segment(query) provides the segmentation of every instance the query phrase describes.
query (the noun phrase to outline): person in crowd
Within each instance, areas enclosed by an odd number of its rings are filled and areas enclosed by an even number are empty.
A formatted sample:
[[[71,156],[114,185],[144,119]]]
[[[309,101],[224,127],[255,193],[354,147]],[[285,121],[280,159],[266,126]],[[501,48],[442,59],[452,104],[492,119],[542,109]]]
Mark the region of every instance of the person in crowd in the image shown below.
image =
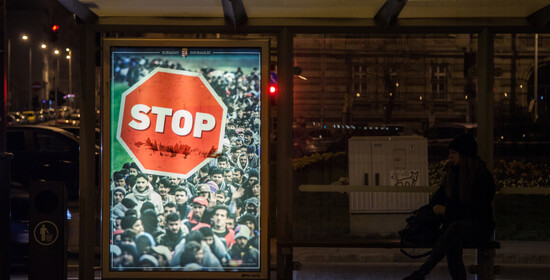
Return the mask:
[[[166,268],[170,266],[170,262],[172,257],[171,250],[167,247],[163,245],[158,245],[151,248],[151,253],[158,261],[158,267],[161,268]]]
[[[159,265],[158,260],[153,256],[149,254],[144,254],[140,256],[139,261],[139,266],[143,268],[143,271],[154,271]]]
[[[257,198],[258,200],[260,199],[261,191],[260,185],[261,184],[257,183],[253,185],[252,186],[251,190],[252,190],[253,197]]]
[[[250,235],[248,244],[254,247],[254,248],[259,249],[259,245],[260,239],[259,232],[257,224],[257,217],[251,214],[244,214],[239,218],[238,223],[238,224],[247,226],[248,227],[250,231]]]
[[[213,182],[218,186],[218,190],[222,190],[225,192],[226,196],[226,202],[228,202],[229,201],[231,197],[233,192],[233,188],[231,184],[229,184],[224,180],[223,171],[222,169],[216,168],[211,171],[211,175],[210,175]]]
[[[236,217],[235,213],[231,213],[231,211],[228,215],[226,222],[226,225],[228,230],[232,230],[234,231],[236,224]]]
[[[138,204],[131,199],[127,198],[123,198],[118,204],[114,205],[112,209],[111,210],[111,219],[114,220],[124,217],[127,210],[132,209],[134,209],[137,205]]]
[[[260,166],[260,162],[259,158],[256,153],[256,147],[255,149],[254,145],[249,145],[247,148],[246,154],[248,158],[249,168],[254,169],[258,169]]]
[[[228,167],[223,170],[223,175],[225,183],[228,184],[232,185],[233,174],[232,167]],[[235,189],[233,186],[232,190],[234,191]]]
[[[192,264],[196,264],[202,267],[202,262],[204,255],[204,251],[200,243],[199,243],[195,241],[190,241],[185,243],[184,250],[183,254],[180,257],[180,266],[185,268],[187,265]]]
[[[151,252],[151,248],[157,245],[156,244],[152,235],[146,232],[142,233],[137,235],[136,238],[136,246],[139,255],[149,254]]]
[[[123,268],[134,268],[137,266],[137,262],[139,259],[139,255],[135,245],[124,243],[123,243],[119,246],[122,252],[122,259],[120,265]]]
[[[115,187],[113,190],[113,195],[112,206],[114,206],[122,201],[123,200],[126,194],[126,191],[123,186],[118,186],[120,187]]]
[[[192,207],[192,211],[188,214],[187,219],[184,220],[184,223],[190,231],[196,226],[200,223],[203,222],[203,217],[205,217],[207,207],[209,206],[209,203],[207,199],[201,196],[198,196],[193,199]]]
[[[130,164],[129,171],[129,175],[132,175],[137,176],[140,172],[139,168],[135,162],[133,162]]]
[[[136,182],[131,193],[127,195],[127,198],[132,199],[137,205],[135,210],[139,210],[142,206],[144,202],[150,202],[154,205],[156,213],[162,213],[164,212],[163,208],[163,204],[161,196],[153,190],[153,188],[149,182],[148,178],[145,174],[141,173],[136,176]]]
[[[242,185],[244,181],[244,171],[240,168],[236,168],[233,170],[233,174],[232,183],[235,184]]]
[[[132,192],[134,186],[136,181],[136,175],[129,175],[125,177],[125,182],[126,182],[125,186],[127,193],[127,194]]]
[[[229,251],[230,258],[231,256],[230,266],[235,267],[242,267],[253,268],[258,267],[259,263],[259,251],[248,243],[250,235],[250,231],[248,227],[242,225],[238,227],[237,226],[235,238],[236,242]]]
[[[211,252],[215,255],[222,266],[227,266],[228,262],[229,262],[230,258],[227,252],[227,247],[224,241],[217,236],[213,234],[212,228],[206,226],[199,229],[203,236],[203,243],[208,245]]]
[[[449,160],[445,168],[445,174],[441,181],[440,187],[434,195],[431,204],[434,213],[445,218],[443,231],[433,247],[432,253],[420,268],[404,279],[409,280],[423,280],[446,255],[449,271],[452,279],[466,279],[466,273],[462,256],[464,243],[477,245],[487,243],[495,229],[495,223],[493,215],[492,204],[495,194],[494,180],[484,163],[477,155],[477,142],[471,134],[464,134],[455,138],[449,145]]]
[[[227,201],[227,196],[225,191],[220,189],[221,190],[216,191],[216,192],[214,195],[215,200],[216,204],[214,205],[226,205]]]
[[[259,199],[255,197],[252,197],[244,201],[244,206],[245,206],[243,215],[246,214],[250,214],[256,217],[258,217],[259,213],[259,209],[260,203]]]
[[[226,248],[230,248],[233,245],[235,232],[231,229],[229,229],[227,225],[227,221],[229,213],[229,208],[224,205],[217,205],[213,210],[213,215],[212,232],[218,237],[223,239],[225,244],[226,244]]]
[[[112,266],[113,270],[122,270],[123,266],[122,265],[123,258],[122,251],[118,245],[111,244],[110,247],[110,251],[112,263]]]
[[[164,229],[159,226],[158,216],[154,209],[146,209],[142,214],[140,218],[142,222],[144,229],[144,231],[150,234],[155,238],[164,233]]]
[[[126,182],[124,176],[124,175],[121,171],[117,171],[113,173],[113,184],[115,188],[118,187],[120,187],[125,188]]]
[[[121,239],[120,244],[129,244],[134,246],[136,245],[135,243],[136,235],[137,235],[135,231],[131,229],[127,229],[126,231],[125,229],[121,235]]]
[[[158,186],[158,193],[161,197],[163,205],[163,206],[170,202],[174,202],[175,200],[174,196],[170,194],[172,185],[169,180],[165,178],[161,178],[159,181]]]
[[[230,156],[228,157],[228,161],[231,167],[237,167],[238,163],[238,158],[240,154],[240,151],[238,146],[232,145],[231,149],[230,150]]]
[[[166,216],[166,232],[157,238],[157,242],[159,245],[163,245],[173,251],[176,245],[185,237],[184,232],[182,228],[182,221],[178,213],[171,213]]]
[[[126,231],[126,230],[130,229],[134,231],[138,234],[139,234],[145,231],[144,230],[141,220],[136,217],[132,216],[125,216],[122,220],[121,225],[122,229]]]
[[[215,160],[217,160],[217,164],[216,168],[220,169],[221,170],[225,169],[225,168],[229,167],[229,161],[227,157],[223,155],[221,155]],[[212,175],[212,170],[210,173],[211,177]]]
[[[189,204],[189,198],[188,194],[189,192],[187,188],[185,187],[180,187],[182,186],[175,188],[175,192],[174,197],[176,209],[182,218],[187,217],[187,216],[191,210],[191,206]]]
[[[208,165],[204,165],[204,166],[200,168],[198,172],[198,176],[196,176],[196,185],[201,184],[203,184],[211,180],[209,175],[210,169]]]

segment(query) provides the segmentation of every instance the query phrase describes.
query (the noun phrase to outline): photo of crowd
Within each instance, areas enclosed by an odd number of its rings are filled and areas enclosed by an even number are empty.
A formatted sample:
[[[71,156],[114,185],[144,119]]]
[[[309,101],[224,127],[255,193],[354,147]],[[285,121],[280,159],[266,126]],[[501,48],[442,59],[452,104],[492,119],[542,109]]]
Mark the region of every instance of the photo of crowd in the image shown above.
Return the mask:
[[[211,65],[201,65],[189,62],[192,55],[182,57],[180,48],[179,55],[166,56],[124,52],[112,56],[112,82],[123,88],[130,87],[157,67],[201,73],[228,108],[222,152],[189,177],[179,176],[166,176],[147,174],[120,149],[111,149],[111,162],[110,195],[110,262],[112,271],[260,271],[260,245],[261,173],[260,156],[261,142],[260,61],[259,50],[240,66],[228,61],[222,68],[219,63]],[[116,145],[116,138],[111,134],[111,145]],[[121,95],[119,91],[110,94]]]

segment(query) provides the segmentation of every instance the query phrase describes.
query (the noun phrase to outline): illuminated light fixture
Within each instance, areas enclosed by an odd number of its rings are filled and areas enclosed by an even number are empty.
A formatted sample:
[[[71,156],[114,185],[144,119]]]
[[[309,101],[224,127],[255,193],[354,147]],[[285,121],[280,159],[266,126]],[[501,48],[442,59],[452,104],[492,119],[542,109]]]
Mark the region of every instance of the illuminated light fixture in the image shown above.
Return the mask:
[[[54,54],[58,55],[60,53],[59,50],[55,49],[57,50],[54,50]]]
[[[465,100],[468,100],[468,95],[465,95]]]
[[[70,52],[70,49],[68,48],[65,49],[67,50],[65,51]]]
[[[30,38],[28,36],[24,34],[24,36],[23,34],[21,38],[24,40],[28,40]]]
[[[504,92],[504,97],[508,97],[508,96],[507,92]]]
[[[67,54],[66,59],[71,59],[71,57],[72,56],[68,55]]]
[[[392,92],[389,92],[389,95],[390,97],[394,95],[393,94]]]
[[[41,43],[41,48],[44,49],[48,48],[47,47],[47,45],[43,43],[42,45]]]
[[[504,138],[504,136],[499,137],[501,138],[502,141]]]
[[[301,75],[298,75],[299,78],[303,80],[308,80],[305,76]]]
[[[399,83],[398,82],[394,84],[396,85],[394,86],[399,87]]]
[[[423,97],[421,96],[419,96],[419,100],[422,101],[423,99]]]
[[[523,87],[523,85],[521,84],[519,86],[521,90]]]
[[[361,96],[360,93],[356,93],[356,97],[360,97]]]

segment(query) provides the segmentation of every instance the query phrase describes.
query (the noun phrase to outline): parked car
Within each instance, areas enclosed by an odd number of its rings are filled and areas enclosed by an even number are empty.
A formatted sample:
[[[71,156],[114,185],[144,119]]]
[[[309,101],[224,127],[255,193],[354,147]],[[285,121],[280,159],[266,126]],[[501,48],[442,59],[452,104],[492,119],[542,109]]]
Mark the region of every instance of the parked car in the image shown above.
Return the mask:
[[[37,181],[61,181],[65,183],[68,209],[68,251],[76,251],[78,247],[78,234],[74,232],[78,230],[78,221],[77,216],[79,203],[79,142],[76,136],[62,129],[54,127],[37,125],[18,125],[8,127],[6,133],[6,150],[14,154],[14,158],[10,161],[11,165],[10,195],[11,203],[11,234],[12,238],[11,247],[13,264],[24,266],[28,255],[29,229],[29,215],[28,211],[29,203],[29,190],[30,182]],[[96,158],[96,163],[99,163],[99,147],[97,147]]]

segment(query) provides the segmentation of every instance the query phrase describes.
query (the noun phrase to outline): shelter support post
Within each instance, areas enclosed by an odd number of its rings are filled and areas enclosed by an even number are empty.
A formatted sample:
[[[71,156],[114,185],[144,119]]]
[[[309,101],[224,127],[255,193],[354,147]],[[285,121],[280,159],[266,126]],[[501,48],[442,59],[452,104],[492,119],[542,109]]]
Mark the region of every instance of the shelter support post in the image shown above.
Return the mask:
[[[478,127],[477,134],[479,149],[479,156],[486,164],[489,170],[493,170],[493,125],[494,119],[493,115],[494,99],[494,72],[493,68],[494,40],[493,34],[487,27],[480,31],[478,38],[477,71],[478,90],[477,97],[477,107]]]
[[[95,105],[95,36],[93,31],[89,25],[83,24],[80,31],[81,37],[81,69],[82,77],[80,103],[80,144],[79,167],[79,186],[80,190],[79,199],[80,222],[79,220],[79,279],[84,280],[94,280],[94,263],[96,239],[99,231],[96,227],[96,222],[95,215],[98,206],[96,184],[99,183],[96,179],[95,135],[96,118]]]
[[[285,27],[279,32],[277,41],[278,51],[278,59],[277,63],[279,91],[277,98],[277,179],[276,187],[277,191],[276,203],[277,207],[276,215],[277,225],[277,239],[279,243],[277,247],[277,279],[292,279],[292,247],[283,247],[292,239],[293,211],[294,192],[293,185],[292,162],[292,134],[293,112],[293,43],[292,34],[289,29]]]

